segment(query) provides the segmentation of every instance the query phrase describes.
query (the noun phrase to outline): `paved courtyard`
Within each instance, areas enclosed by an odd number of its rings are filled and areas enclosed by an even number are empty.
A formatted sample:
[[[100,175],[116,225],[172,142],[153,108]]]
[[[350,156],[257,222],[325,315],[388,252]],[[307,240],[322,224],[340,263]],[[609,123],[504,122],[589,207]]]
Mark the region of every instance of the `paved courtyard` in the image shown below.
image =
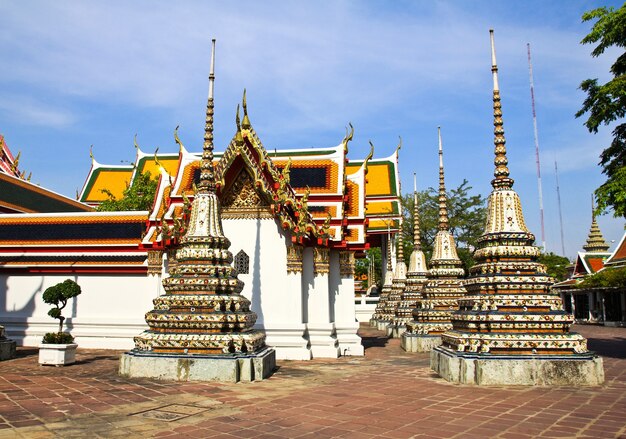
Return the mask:
[[[588,337],[590,348],[604,356],[606,385],[596,388],[516,388],[463,386],[446,383],[429,370],[428,354],[412,354],[402,351],[397,340],[388,340],[378,331],[362,326],[361,331],[366,347],[365,358],[344,357],[337,360],[279,361],[279,368],[269,380],[239,384],[155,382],[145,379],[127,379],[116,376],[119,352],[102,350],[78,350],[76,364],[63,368],[45,367],[37,365],[37,349],[19,347],[18,358],[0,363],[0,437],[48,438],[97,437],[285,438],[488,438],[492,437],[511,438],[601,438],[626,437],[626,328],[608,328],[593,326],[579,326],[574,329]]]

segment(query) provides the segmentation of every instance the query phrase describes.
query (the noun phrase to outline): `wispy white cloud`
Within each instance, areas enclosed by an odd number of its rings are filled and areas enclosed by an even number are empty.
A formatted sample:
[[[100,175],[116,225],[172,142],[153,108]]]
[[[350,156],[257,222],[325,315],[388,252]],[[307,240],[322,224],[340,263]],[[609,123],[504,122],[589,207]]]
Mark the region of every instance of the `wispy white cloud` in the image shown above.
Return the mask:
[[[55,128],[66,128],[75,123],[76,117],[71,111],[52,106],[32,98],[17,95],[17,96],[0,95],[0,114],[2,119],[6,121],[12,121],[19,124],[50,127]]]

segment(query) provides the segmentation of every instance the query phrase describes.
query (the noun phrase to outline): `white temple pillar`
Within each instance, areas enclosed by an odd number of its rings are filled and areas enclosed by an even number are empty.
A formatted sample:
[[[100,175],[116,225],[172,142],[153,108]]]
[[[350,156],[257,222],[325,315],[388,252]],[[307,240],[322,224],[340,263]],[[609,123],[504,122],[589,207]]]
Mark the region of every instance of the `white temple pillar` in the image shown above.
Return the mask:
[[[307,326],[312,356],[316,358],[337,358],[339,354],[339,349],[335,333],[335,326],[331,319],[329,287],[329,249],[316,247],[304,249],[303,263],[306,268],[312,268],[312,270],[306,270],[304,283],[308,284],[307,319]]]
[[[587,293],[588,303],[588,321],[592,322],[596,320],[594,317],[595,305],[594,298],[594,294],[593,292],[589,292]]]
[[[331,251],[330,256],[330,279],[335,291],[334,310],[336,335],[339,345],[341,355],[361,356],[364,355],[364,347],[362,346],[361,339],[357,334],[359,328],[359,324],[356,317],[354,270],[355,260],[353,251]]]
[[[287,247],[287,264],[286,269],[287,273],[280,303],[275,305],[277,313],[266,312],[266,318],[264,324],[264,329],[266,333],[266,344],[275,348],[277,359],[288,360],[311,360],[311,353],[304,335],[306,330],[306,326],[303,321],[303,285],[302,281],[303,263],[303,247],[292,245]]]

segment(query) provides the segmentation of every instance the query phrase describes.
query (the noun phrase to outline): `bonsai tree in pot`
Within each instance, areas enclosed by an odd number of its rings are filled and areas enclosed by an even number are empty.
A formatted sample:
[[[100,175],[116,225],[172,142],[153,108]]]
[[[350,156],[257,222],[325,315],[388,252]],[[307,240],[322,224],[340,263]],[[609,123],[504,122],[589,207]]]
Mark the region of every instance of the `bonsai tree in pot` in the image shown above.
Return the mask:
[[[57,365],[70,364],[75,362],[75,352],[77,345],[73,343],[74,339],[70,333],[63,332],[63,325],[66,318],[62,314],[62,310],[66,307],[68,300],[81,294],[81,288],[74,280],[68,279],[48,288],[43,292],[43,302],[55,306],[49,310],[48,315],[59,320],[59,332],[54,332],[46,333],[43,338],[39,353],[39,364],[52,364]]]

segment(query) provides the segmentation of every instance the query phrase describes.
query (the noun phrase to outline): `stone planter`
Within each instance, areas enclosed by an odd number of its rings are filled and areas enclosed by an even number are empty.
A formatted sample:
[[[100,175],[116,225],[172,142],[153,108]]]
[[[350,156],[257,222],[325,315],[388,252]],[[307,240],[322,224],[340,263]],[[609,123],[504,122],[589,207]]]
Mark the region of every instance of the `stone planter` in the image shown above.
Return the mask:
[[[44,365],[48,365],[61,366],[75,363],[75,356],[77,344],[73,343],[69,344],[46,344],[42,343],[39,347],[39,364]]]

